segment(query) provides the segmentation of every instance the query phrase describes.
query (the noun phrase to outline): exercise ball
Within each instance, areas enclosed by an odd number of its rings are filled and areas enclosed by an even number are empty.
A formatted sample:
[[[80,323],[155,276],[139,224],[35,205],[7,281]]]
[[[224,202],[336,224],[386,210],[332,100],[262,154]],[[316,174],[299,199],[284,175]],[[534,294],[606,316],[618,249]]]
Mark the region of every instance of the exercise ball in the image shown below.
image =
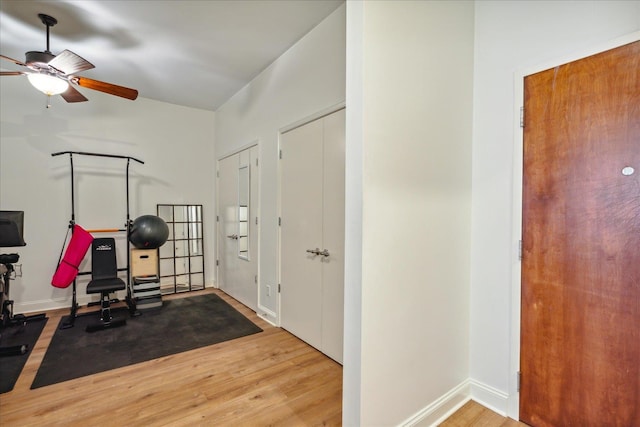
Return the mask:
[[[168,238],[169,234],[169,230],[168,226],[162,218],[152,215],[144,215],[135,219],[132,224],[130,232],[129,240],[136,248],[143,249],[154,249],[158,248],[164,244]]]

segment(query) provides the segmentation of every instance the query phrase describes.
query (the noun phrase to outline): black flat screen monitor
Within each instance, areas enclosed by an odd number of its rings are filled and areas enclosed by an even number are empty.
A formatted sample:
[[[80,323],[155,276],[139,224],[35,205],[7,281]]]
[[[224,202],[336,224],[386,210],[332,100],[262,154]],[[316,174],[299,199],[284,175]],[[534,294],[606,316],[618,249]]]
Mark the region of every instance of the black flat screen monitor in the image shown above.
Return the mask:
[[[23,239],[24,211],[0,211],[0,247],[8,247],[25,246],[26,244]]]

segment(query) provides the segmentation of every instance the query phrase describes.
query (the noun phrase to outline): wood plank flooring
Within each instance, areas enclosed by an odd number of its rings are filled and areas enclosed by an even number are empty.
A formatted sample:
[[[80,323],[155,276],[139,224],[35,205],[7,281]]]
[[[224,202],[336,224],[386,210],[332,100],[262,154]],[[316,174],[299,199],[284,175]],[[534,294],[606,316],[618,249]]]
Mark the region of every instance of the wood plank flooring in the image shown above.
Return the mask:
[[[47,313],[49,320],[38,342],[34,348],[14,389],[0,396],[0,423],[3,427],[16,426],[78,426],[82,425],[173,426],[213,425],[218,426],[264,426],[271,425],[294,426],[341,425],[342,366],[282,329],[273,327],[247,308],[218,290],[209,289],[189,295],[215,292],[265,331],[260,333],[230,341],[33,390],[29,389],[61,317],[67,314],[69,310],[55,310]]]
[[[471,400],[464,405],[449,418],[439,425],[439,427],[466,427],[470,426],[479,427],[527,427],[526,424],[516,421],[510,418],[504,417],[494,412]]]
[[[65,382],[32,390],[31,385],[61,317],[68,314],[68,308],[47,312],[49,320],[13,390],[0,396],[0,425],[4,427],[19,426],[85,426],[89,425],[168,426],[340,426],[342,415],[342,366],[284,330],[271,326],[246,307],[219,290],[207,289],[203,291],[162,297],[168,299],[214,292],[263,329],[262,333]],[[526,425],[501,416],[471,401],[442,423],[442,427],[484,426],[489,427],[518,427]]]

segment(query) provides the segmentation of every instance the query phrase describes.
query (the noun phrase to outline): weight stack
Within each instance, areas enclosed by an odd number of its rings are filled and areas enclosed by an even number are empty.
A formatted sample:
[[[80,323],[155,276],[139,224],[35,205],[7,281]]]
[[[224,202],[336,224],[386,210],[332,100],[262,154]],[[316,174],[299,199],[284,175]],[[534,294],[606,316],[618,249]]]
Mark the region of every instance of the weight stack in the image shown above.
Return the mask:
[[[162,297],[160,287],[160,280],[158,276],[142,276],[142,277],[133,277],[133,292],[137,309],[141,310],[162,307]]]

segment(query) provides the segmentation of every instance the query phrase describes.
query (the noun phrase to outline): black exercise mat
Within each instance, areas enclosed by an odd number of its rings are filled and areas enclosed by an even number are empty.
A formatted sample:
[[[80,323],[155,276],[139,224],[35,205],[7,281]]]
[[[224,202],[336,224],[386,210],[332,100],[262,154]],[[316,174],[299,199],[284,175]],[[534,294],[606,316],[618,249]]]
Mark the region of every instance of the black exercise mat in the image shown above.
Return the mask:
[[[127,324],[120,327],[92,332],[86,332],[85,327],[96,322],[99,313],[77,316],[74,327],[67,329],[58,329],[54,335],[32,385],[32,389],[165,356],[198,348],[256,333],[262,330],[215,294],[197,296],[164,301],[162,308],[147,310],[139,317],[129,317],[126,311],[112,311],[114,318],[126,317]]]
[[[12,390],[28,358],[47,322],[47,317],[42,319],[32,320],[23,326],[12,326],[5,328],[0,331],[1,336],[0,343],[0,347],[7,347],[20,346],[26,344],[28,347],[26,354],[0,357],[0,393],[4,393]]]

